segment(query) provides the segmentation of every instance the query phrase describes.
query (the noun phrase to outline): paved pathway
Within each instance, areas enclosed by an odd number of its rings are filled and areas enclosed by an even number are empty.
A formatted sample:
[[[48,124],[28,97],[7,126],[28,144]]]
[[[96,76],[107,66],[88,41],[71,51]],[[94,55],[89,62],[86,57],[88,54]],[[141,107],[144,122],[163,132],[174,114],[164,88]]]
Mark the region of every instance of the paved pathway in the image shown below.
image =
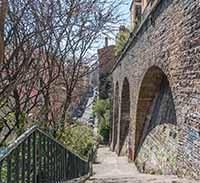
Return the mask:
[[[101,147],[98,151],[98,155],[97,162],[94,166],[94,175],[86,182],[89,183],[198,183],[195,181],[183,179],[180,179],[175,176],[159,176],[154,175],[140,174],[134,164],[135,163],[128,163],[128,161],[126,157],[117,157],[117,155],[109,150],[109,148],[105,147]]]

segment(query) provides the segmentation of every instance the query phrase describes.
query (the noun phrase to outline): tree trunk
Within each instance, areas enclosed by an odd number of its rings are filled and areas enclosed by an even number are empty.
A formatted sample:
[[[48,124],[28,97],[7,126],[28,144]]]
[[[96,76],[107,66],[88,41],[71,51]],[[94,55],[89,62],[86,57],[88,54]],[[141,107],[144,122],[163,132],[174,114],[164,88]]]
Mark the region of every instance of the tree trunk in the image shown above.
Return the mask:
[[[5,18],[7,10],[7,0],[0,0],[0,63],[4,62],[3,61],[4,55],[4,26]]]
[[[66,123],[65,125],[66,121],[66,118],[67,112],[71,102],[71,95],[67,95],[63,109],[63,114],[62,112],[61,121],[62,127],[64,130]]]

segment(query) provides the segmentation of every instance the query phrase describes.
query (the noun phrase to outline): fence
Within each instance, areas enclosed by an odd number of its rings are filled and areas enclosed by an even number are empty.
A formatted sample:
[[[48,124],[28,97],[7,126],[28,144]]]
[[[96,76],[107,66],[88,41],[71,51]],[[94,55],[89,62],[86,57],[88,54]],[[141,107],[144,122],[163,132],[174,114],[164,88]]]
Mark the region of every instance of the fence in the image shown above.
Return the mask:
[[[17,140],[0,153],[0,183],[58,183],[80,177],[89,173],[90,169],[90,162],[83,159],[76,155],[70,151],[60,143],[51,137],[36,126],[34,126],[17,139]]]

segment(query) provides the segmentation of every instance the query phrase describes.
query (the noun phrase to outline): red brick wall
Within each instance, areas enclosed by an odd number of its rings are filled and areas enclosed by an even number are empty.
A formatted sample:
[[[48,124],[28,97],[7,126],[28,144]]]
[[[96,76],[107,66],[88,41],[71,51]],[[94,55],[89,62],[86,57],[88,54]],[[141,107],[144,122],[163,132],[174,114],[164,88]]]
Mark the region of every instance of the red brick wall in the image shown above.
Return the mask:
[[[138,141],[136,129],[140,129],[140,126],[145,117],[148,120],[152,116],[151,107],[147,110],[149,104],[154,102],[150,96],[159,96],[154,87],[162,88],[157,80],[161,75],[158,73],[154,73],[153,67],[157,67],[166,75],[171,91],[172,97],[164,93],[163,100],[160,100],[161,105],[157,105],[157,115],[165,123],[159,124],[148,134],[145,140],[137,157],[137,166],[145,172],[153,173],[158,173],[160,168],[161,174],[175,173],[181,176],[189,176],[194,177],[200,180],[200,101],[200,41],[200,26],[199,22],[200,12],[200,5],[198,1],[189,1],[187,0],[175,1],[161,0],[151,13],[154,16],[149,16],[138,31],[137,36],[133,38],[130,46],[120,63],[112,73],[113,84],[115,88],[117,82],[119,86],[119,96],[122,96],[124,78],[128,78],[130,90],[130,122],[128,135],[130,139],[130,143],[129,148],[136,152],[135,143]],[[170,125],[171,120],[168,115],[172,116],[174,111],[177,119],[176,125]],[[121,119],[121,105],[123,98],[119,99],[119,113],[118,120]],[[175,111],[166,106],[171,106],[172,100],[175,106]],[[118,128],[118,145],[119,141],[120,128]],[[150,163],[142,164],[148,159]],[[174,167],[177,167],[177,171],[174,173]],[[117,125],[120,126],[121,121],[119,120]],[[142,85],[147,77],[146,84]],[[154,7],[149,7],[150,11]],[[164,98],[169,98],[169,100],[164,100]],[[166,114],[164,119],[162,114]],[[160,162],[159,167],[156,162]],[[152,73],[147,76],[146,73]],[[144,126],[143,132],[146,130]],[[169,169],[169,162],[171,168]]]
[[[143,12],[147,5],[148,1],[149,0],[142,0],[142,12]]]
[[[99,64],[100,64],[99,68],[100,74],[105,74],[109,73],[112,69],[115,63],[116,59],[115,52],[115,48],[114,50],[115,46],[113,45],[106,47],[103,48],[98,50]]]
[[[141,11],[142,7],[141,9],[141,0],[133,0],[133,4],[132,2],[130,9],[131,24],[131,28],[134,28],[138,20],[138,18],[140,18],[142,12]]]

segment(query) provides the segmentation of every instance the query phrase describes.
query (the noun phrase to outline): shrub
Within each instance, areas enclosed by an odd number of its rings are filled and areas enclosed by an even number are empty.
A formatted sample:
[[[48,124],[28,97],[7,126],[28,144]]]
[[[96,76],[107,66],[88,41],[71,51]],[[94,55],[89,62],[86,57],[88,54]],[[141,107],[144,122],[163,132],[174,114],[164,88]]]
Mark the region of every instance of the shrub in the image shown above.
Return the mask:
[[[92,129],[86,126],[77,123],[70,126],[68,126],[63,130],[59,132],[58,131],[59,136],[59,140],[63,142],[63,144],[75,153],[82,157],[82,158],[87,159],[89,151],[96,145],[97,145],[97,138],[93,133]]]
[[[98,100],[94,106],[93,109],[94,114],[97,116],[98,122],[98,133],[101,137],[102,136],[104,143],[107,143],[109,140],[110,124],[110,100],[108,99],[104,100]]]
[[[129,38],[129,32],[127,31],[122,31],[118,33],[116,41],[115,52],[116,55],[119,56],[124,48]]]

